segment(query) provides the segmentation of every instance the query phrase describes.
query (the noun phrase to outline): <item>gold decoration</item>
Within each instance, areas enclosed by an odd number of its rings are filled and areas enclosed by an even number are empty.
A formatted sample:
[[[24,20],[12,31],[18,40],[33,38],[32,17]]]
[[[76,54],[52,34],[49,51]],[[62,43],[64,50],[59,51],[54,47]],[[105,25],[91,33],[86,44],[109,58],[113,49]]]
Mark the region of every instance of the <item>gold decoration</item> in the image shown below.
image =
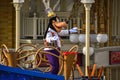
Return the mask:
[[[48,17],[54,17],[55,15],[55,13],[54,12],[50,12],[49,14],[48,12]]]

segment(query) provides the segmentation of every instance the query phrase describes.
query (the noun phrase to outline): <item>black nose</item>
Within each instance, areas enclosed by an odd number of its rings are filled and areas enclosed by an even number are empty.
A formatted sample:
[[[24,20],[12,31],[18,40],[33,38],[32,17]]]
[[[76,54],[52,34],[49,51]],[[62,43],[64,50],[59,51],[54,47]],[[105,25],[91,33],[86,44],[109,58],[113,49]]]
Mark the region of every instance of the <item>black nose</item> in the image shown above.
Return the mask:
[[[64,21],[68,24],[70,22],[68,21]]]

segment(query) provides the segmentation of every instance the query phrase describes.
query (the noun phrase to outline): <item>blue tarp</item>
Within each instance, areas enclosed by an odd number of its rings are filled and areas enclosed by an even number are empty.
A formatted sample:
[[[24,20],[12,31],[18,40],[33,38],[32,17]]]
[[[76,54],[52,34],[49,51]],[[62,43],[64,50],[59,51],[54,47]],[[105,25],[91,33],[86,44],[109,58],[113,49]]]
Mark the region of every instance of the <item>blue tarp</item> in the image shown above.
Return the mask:
[[[37,70],[25,70],[18,68],[11,67],[2,65],[0,65],[0,80],[44,80],[48,79],[51,80],[64,80],[64,76],[56,75],[48,73],[44,73]]]

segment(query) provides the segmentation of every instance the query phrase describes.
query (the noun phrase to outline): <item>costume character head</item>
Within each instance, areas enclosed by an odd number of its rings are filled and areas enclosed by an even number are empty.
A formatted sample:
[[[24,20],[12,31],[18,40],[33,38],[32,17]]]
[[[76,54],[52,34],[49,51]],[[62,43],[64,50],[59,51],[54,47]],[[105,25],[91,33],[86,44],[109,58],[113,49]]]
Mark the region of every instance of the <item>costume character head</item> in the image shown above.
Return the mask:
[[[62,30],[63,26],[65,29],[67,27],[67,23],[65,22],[61,22],[59,21],[59,17],[55,16],[51,18],[50,18],[47,29],[45,33],[45,37],[44,35],[45,38],[48,31],[49,27],[50,28],[57,32],[58,33]]]

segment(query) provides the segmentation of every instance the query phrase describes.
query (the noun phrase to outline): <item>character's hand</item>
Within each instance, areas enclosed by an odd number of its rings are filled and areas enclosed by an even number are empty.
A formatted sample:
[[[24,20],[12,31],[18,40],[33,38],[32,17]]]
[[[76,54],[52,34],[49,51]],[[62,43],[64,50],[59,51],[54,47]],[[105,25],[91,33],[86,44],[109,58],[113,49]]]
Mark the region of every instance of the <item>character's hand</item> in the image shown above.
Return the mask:
[[[78,28],[76,27],[73,28],[69,30],[71,32],[69,33],[74,33],[78,32]]]

